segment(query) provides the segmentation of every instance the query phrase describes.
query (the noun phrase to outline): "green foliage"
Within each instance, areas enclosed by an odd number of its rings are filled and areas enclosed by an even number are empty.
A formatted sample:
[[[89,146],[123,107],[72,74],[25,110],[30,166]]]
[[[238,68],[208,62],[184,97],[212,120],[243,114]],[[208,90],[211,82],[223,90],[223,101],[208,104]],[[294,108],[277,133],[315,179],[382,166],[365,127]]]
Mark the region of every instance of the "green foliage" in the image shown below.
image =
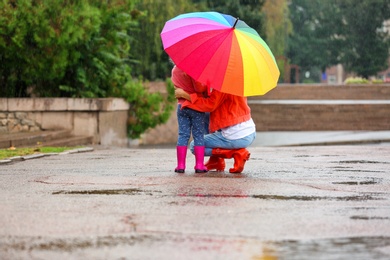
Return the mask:
[[[61,82],[60,89],[67,92],[72,96],[95,97],[116,96],[122,86],[128,82],[133,80],[131,76],[131,71],[132,63],[129,57],[131,34],[132,30],[135,30],[137,24],[132,17],[128,6],[123,4],[109,4],[105,2],[98,5],[100,15],[101,24],[98,32],[94,33],[89,41],[85,42],[73,50],[73,54],[77,54],[80,58],[77,63],[73,64],[66,69],[66,76]]]
[[[140,12],[133,8],[137,0],[114,0],[110,1],[90,0],[73,1],[69,0],[39,0],[35,1],[25,0],[1,0],[0,5],[0,96],[9,97],[26,97],[30,96],[53,97],[123,97],[128,100],[131,106],[129,113],[135,120],[129,122],[129,137],[137,137],[149,128],[166,121],[171,111],[173,93],[169,92],[169,97],[164,97],[159,93],[150,94],[145,89],[142,83],[133,79],[132,71],[137,62],[131,56],[132,52],[131,43],[138,27],[137,18]]]
[[[21,97],[30,95],[56,97],[102,97],[114,95],[122,85],[131,79],[131,61],[129,57],[131,35],[137,24],[131,13],[135,0],[117,0],[104,2],[96,0],[70,1],[61,0],[57,1],[45,0],[37,1],[18,0],[14,1],[1,1],[0,6],[0,96],[12,96]]]
[[[342,63],[348,71],[353,71],[362,77],[367,78],[386,68],[390,47],[390,38],[387,32],[381,30],[384,21],[390,18],[390,0],[359,0],[345,0],[340,2],[339,5],[345,21],[344,32],[345,37],[343,53],[341,59]]]
[[[365,78],[375,74],[386,67],[386,63],[389,53],[389,37],[381,29],[384,21],[390,18],[390,2],[387,0],[345,0],[341,1],[337,0],[292,0],[289,9],[294,31],[289,38],[289,47],[288,56],[291,60],[291,62],[300,66],[302,71],[309,71],[314,67],[321,68],[323,72],[325,68],[338,64],[343,64],[347,71],[354,72]]]
[[[274,0],[272,1],[267,1],[263,7],[263,11],[265,14],[265,26],[267,39],[267,43],[272,51],[276,57],[284,55],[286,47],[288,35],[292,32],[292,25],[289,19],[288,14],[288,4],[286,0]]]
[[[384,80],[380,79],[373,79],[372,78],[371,83],[376,84],[383,84],[384,82]]]
[[[285,62],[288,62],[285,58],[286,51],[287,47],[287,40],[288,36],[292,31],[292,25],[288,15],[289,11],[288,6],[288,2],[285,0],[275,0],[271,1],[266,1],[262,9],[265,15],[265,23],[266,41],[276,59],[278,67],[279,68],[281,77],[279,77],[279,82],[284,82],[285,68]]]
[[[366,84],[370,82],[366,79],[361,77],[349,77],[351,78],[347,78],[345,81],[346,84]]]
[[[171,114],[175,100],[174,93],[174,87],[171,81],[167,79],[166,85],[168,94],[165,97],[159,93],[151,93],[147,91],[141,81],[137,82],[135,81],[127,83],[122,90],[121,96],[125,98],[130,105],[128,126],[128,137],[135,139],[139,138],[141,134],[145,132],[145,130],[156,126],[167,121]]]
[[[83,1],[54,1],[46,0],[38,1],[19,0],[15,1],[1,1],[0,6],[0,82],[1,87],[0,92],[1,96],[28,96],[29,93],[34,92],[42,96],[58,96],[58,89],[55,85],[64,75],[67,67],[78,62],[79,55],[73,51],[81,43],[89,40],[94,32],[98,32],[101,23],[99,17],[99,10]]]
[[[341,24],[341,16],[338,9],[333,6],[334,9],[332,13],[328,8],[331,9],[329,1],[315,0],[293,0],[290,5],[289,9],[290,13],[290,18],[293,25],[293,33],[290,35],[288,45],[289,50],[287,55],[291,62],[300,66],[302,71],[309,71],[313,67],[319,67],[323,71],[329,66],[338,63],[337,59],[339,50],[340,43],[338,39],[332,39],[332,35],[338,33],[334,30],[338,30],[340,26],[332,29],[328,27],[329,20],[327,20],[327,15],[330,15],[329,19],[334,19],[336,24],[337,23]]]
[[[163,49],[160,34],[164,26],[166,21],[182,13],[191,12],[198,10],[194,4],[190,1],[184,0],[143,0],[137,4],[139,27],[133,33],[132,49],[131,54],[139,63],[134,67],[133,74],[135,76],[142,76],[147,79],[152,80],[158,79],[163,80],[170,76],[170,66],[167,55]]]
[[[265,40],[267,39],[265,32],[264,14],[261,11],[262,8],[266,0],[239,0],[241,1],[233,0],[207,0],[207,6],[212,10],[231,15],[235,17],[239,17],[241,19],[247,24],[258,32],[261,37]]]
[[[81,148],[81,146],[71,147],[48,147],[42,146],[44,147],[40,147],[32,148],[31,147],[25,148],[17,148],[13,147],[6,149],[0,149],[0,160],[1,160],[17,156],[24,156],[33,154],[58,153],[79,148]]]

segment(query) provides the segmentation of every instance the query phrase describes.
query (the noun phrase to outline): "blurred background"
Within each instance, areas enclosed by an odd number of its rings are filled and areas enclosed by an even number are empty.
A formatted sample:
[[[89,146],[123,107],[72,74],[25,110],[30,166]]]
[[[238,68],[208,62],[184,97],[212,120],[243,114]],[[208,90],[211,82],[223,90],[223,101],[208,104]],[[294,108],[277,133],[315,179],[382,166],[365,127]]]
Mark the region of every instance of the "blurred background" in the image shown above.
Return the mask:
[[[281,74],[278,86],[273,92],[250,102],[254,112],[260,109],[259,116],[253,118],[273,118],[277,121],[292,126],[295,121],[308,127],[267,128],[263,126],[272,122],[256,120],[259,131],[348,130],[389,130],[389,119],[386,115],[388,107],[390,74],[389,48],[390,44],[390,0],[382,0],[181,0],[115,0],[109,1],[87,0],[76,1],[26,0],[6,0],[0,2],[0,99],[21,98],[123,98],[129,105],[126,135],[131,139],[140,139],[143,144],[171,142],[176,139],[173,88],[169,78],[172,66],[162,47],[160,33],[166,21],[182,13],[198,11],[216,11],[238,17],[256,30],[267,43],[276,58]],[[320,116],[332,112],[349,109],[347,102],[334,106],[335,101],[321,105],[327,109],[312,111],[321,104],[318,100],[340,100],[358,100],[362,110],[365,103],[360,100],[382,100],[378,121],[382,121],[381,127],[369,129],[368,125],[373,125],[372,114],[348,123],[349,127],[338,127],[343,120],[321,120],[322,124],[303,123],[304,118],[297,116],[303,114]],[[283,104],[281,113],[286,117],[278,117],[276,104],[266,100],[282,100],[312,100],[311,107],[299,110],[297,104]],[[3,112],[0,128],[0,134],[16,132],[9,124],[9,115],[12,111]],[[162,141],[156,141],[163,131],[168,132]],[[342,114],[344,118],[352,116],[350,112]],[[362,85],[373,87],[368,92]],[[365,121],[364,126],[359,126],[358,121]],[[284,88],[294,88],[297,92],[291,91]],[[360,88],[347,87],[358,84]],[[364,96],[352,92],[367,93]]]

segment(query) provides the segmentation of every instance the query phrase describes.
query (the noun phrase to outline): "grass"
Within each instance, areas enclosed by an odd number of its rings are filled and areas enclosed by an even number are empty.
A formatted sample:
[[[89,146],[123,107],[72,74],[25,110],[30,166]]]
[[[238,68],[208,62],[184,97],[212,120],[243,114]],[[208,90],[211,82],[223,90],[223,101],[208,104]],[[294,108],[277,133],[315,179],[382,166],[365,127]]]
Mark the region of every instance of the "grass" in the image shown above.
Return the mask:
[[[77,146],[75,147],[45,147],[25,148],[13,148],[13,147],[6,149],[0,149],[0,160],[1,160],[17,156],[23,156],[35,154],[40,153],[38,154],[47,153],[60,153],[69,150],[78,149],[76,148],[81,148],[81,146]]]

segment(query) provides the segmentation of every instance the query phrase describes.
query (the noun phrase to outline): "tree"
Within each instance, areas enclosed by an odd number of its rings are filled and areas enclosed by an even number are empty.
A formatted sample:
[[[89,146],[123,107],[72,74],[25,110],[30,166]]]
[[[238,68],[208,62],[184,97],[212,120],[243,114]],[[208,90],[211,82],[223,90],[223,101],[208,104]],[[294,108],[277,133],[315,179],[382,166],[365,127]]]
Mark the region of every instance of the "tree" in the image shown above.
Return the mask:
[[[139,25],[138,29],[132,32],[133,38],[132,45],[133,47],[130,52],[131,57],[138,61],[134,67],[133,75],[142,75],[143,78],[150,80],[154,80],[158,79],[163,80],[167,77],[170,77],[170,72],[173,66],[169,63],[167,54],[163,50],[160,34],[164,26],[166,21],[180,14],[197,10],[191,1],[183,0],[142,0],[136,5],[138,16]]]
[[[314,67],[319,67],[323,71],[328,67],[340,63],[344,65],[349,71],[358,73],[360,76],[367,77],[373,75],[384,68],[389,52],[389,42],[385,35],[380,31],[382,24],[385,20],[390,18],[390,2],[387,0],[347,0],[343,1],[333,0],[324,1],[320,0],[292,0],[289,7],[290,13],[290,18],[293,24],[293,33],[289,36],[288,56],[293,63],[297,64],[304,70],[309,70]]]
[[[133,80],[131,76],[132,66],[129,56],[129,52],[131,48],[130,42],[132,38],[132,33],[137,27],[136,19],[132,15],[132,1],[109,1],[89,0],[91,6],[99,10],[99,19],[100,23],[97,31],[94,32],[89,40],[73,47],[72,54],[78,57],[77,62],[70,65],[66,68],[65,76],[58,83],[61,90],[71,96],[80,97],[97,97],[118,96],[122,87]]]
[[[276,58],[283,56],[285,56],[287,47],[287,39],[288,35],[292,32],[292,26],[291,22],[289,18],[289,12],[287,2],[286,0],[267,0],[264,5],[262,9],[265,15],[265,28],[267,40],[267,43]],[[284,73],[284,60],[277,60],[278,65],[282,76]]]
[[[264,15],[261,10],[266,0],[238,0],[240,1],[234,0],[206,0],[207,5],[209,9],[215,11],[231,15],[234,17],[237,17],[241,19],[249,26],[256,30],[263,39],[266,40],[264,19]]]
[[[0,1],[0,96],[28,96],[31,91],[43,96],[58,95],[59,91],[57,83],[63,78],[67,67],[77,63],[79,55],[73,50],[83,42],[90,40],[94,34],[98,32],[101,22],[98,9],[83,2],[73,1],[54,1],[43,0],[40,4],[36,1],[20,0],[16,1]]]
[[[287,37],[292,31],[292,25],[290,20],[288,16],[288,11],[289,13],[287,2],[286,0],[267,0],[264,5],[262,9],[265,15],[265,27],[267,42],[270,48],[276,56],[284,55],[286,47],[287,41]]]
[[[320,67],[323,71],[330,65],[337,64],[338,48],[337,42],[332,42],[332,36],[335,31],[333,30],[328,30],[326,25],[329,20],[326,18],[327,12],[321,11],[330,6],[329,1],[315,0],[293,0],[289,7],[290,13],[290,17],[293,27],[293,31],[288,40],[288,58],[290,58],[292,63],[297,64],[304,70],[308,70],[312,67]],[[339,9],[334,9],[334,13],[331,17],[336,20],[335,23],[341,23],[341,16],[337,15]],[[324,4],[328,1],[328,5]]]
[[[388,34],[381,29],[385,20],[390,19],[390,0],[346,0],[338,2],[343,15],[344,23],[344,33],[345,37],[343,42],[344,46],[340,61],[345,66],[346,70],[355,72],[362,77],[367,78],[386,68],[389,55],[389,51],[390,43]]]
[[[5,0],[0,2],[0,96],[11,97],[26,97],[30,96],[53,97],[120,97],[126,99],[130,104],[130,114],[135,120],[129,122],[128,130],[129,137],[136,138],[149,128],[166,121],[172,110],[173,98],[174,94],[170,89],[168,97],[158,93],[151,94],[146,90],[142,81],[137,78],[133,78],[131,74],[134,64],[128,55],[131,51],[131,40],[134,32],[137,27],[137,12],[134,8],[135,0],[114,0],[110,1],[90,0],[81,1],[63,0],[54,1],[50,0],[31,1],[27,0]]]

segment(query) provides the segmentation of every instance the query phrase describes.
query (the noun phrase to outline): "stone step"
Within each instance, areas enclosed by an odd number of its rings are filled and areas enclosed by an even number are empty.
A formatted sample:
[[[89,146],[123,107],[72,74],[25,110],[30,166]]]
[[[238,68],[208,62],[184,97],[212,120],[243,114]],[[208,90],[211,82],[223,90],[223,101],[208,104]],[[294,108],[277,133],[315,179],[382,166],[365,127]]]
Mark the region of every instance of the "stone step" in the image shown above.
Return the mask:
[[[84,145],[89,145],[93,144],[93,137],[91,136],[70,136],[70,137],[53,140],[47,142],[43,142],[40,146],[63,147],[77,146]]]
[[[24,132],[15,133],[0,134],[0,149],[8,148],[13,146],[14,147],[43,146],[41,145],[49,146],[50,143],[52,147],[53,146],[72,146],[77,145],[92,144],[93,140],[93,137],[77,136],[72,136],[70,130],[50,130],[46,131]]]

